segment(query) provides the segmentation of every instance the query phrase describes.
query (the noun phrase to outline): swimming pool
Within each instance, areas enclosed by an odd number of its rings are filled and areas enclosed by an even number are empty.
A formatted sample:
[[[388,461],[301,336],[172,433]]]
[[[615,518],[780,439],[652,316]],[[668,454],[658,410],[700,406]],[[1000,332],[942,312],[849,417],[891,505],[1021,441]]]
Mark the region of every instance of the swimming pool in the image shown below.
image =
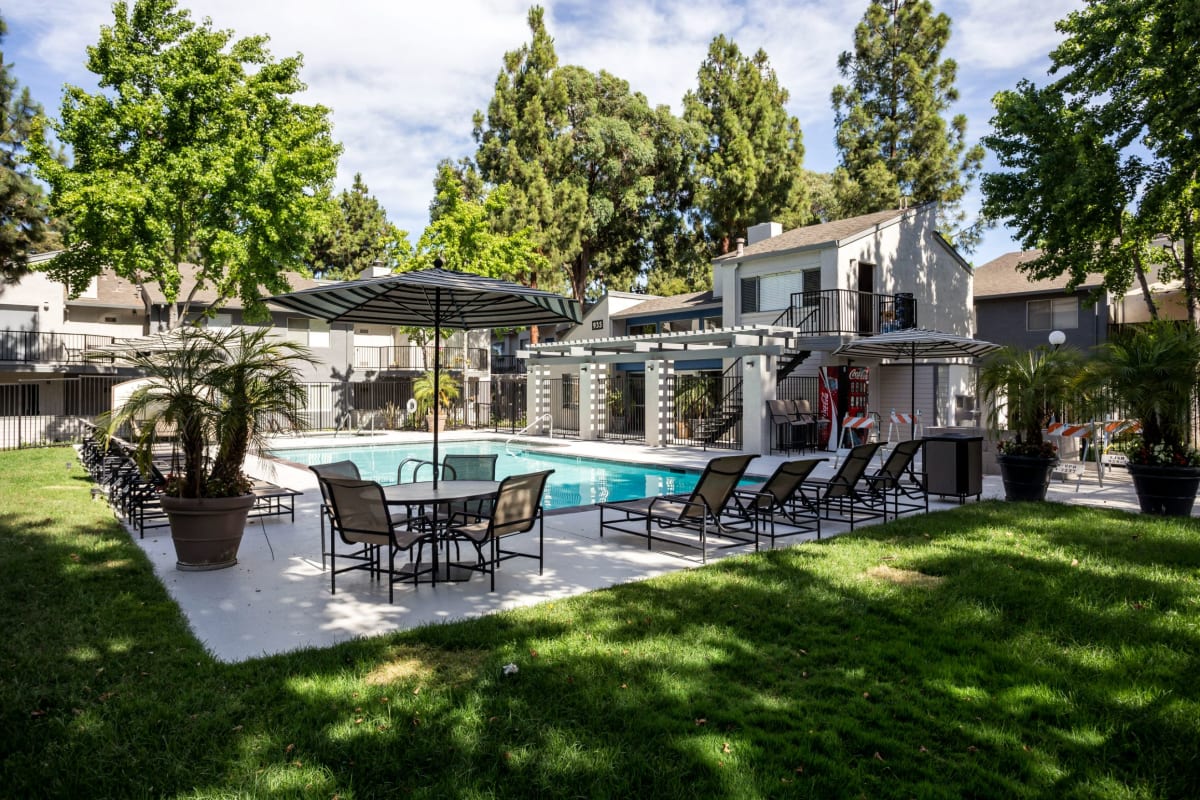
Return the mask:
[[[549,476],[544,498],[544,508],[550,510],[666,494],[691,492],[700,476],[698,471],[626,463],[557,454],[541,449],[512,445],[510,451],[501,441],[465,441],[441,442],[439,454],[498,454],[496,469],[497,479],[510,475],[553,469],[554,473]],[[386,484],[396,483],[398,465],[405,458],[431,459],[431,445],[365,445],[350,447],[328,447],[273,450],[272,456],[305,465],[351,460],[357,465],[363,478]],[[420,474],[423,480],[432,476],[429,468],[425,466]],[[410,472],[406,466],[405,479],[410,480]]]

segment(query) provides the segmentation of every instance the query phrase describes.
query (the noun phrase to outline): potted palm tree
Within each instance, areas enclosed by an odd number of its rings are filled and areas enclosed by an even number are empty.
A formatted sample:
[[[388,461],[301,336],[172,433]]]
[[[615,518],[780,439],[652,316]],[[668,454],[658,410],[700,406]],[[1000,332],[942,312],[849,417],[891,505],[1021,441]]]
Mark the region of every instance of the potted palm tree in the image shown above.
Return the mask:
[[[439,415],[438,430],[444,429],[450,407],[459,396],[459,383],[449,372],[440,372],[435,393],[435,385],[434,372],[430,370],[417,377],[413,383],[413,397],[417,402],[417,417],[425,416],[428,430],[432,431],[434,426],[432,411],[435,394],[437,398],[438,406],[443,413]]]
[[[983,362],[978,378],[979,390],[989,406],[988,421],[993,434],[998,437],[1004,427],[1014,436],[998,440],[997,450],[1006,499],[1044,501],[1052,470],[1058,461],[1056,446],[1044,439],[1043,432],[1055,413],[1074,397],[1083,363],[1082,353],[1073,348],[1049,348],[1043,345],[1029,352],[1009,346],[996,351]]]
[[[689,438],[702,428],[704,421],[708,420],[715,404],[713,398],[711,381],[702,375],[685,375],[678,378],[679,387],[675,399],[677,426],[677,435],[683,438]]]
[[[136,457],[144,475],[151,476],[163,433],[171,433],[169,468],[163,487],[162,506],[168,516],[180,570],[206,570],[234,566],[246,518],[255,498],[243,467],[247,454],[261,444],[263,426],[269,419],[296,429],[304,428],[305,389],[300,380],[300,365],[313,362],[305,346],[271,336],[268,328],[213,330],[188,327],[180,329],[167,348],[128,353],[123,359],[143,372],[145,380],[120,407],[113,409],[103,421],[106,435],[110,437],[137,422]]]
[[[1174,516],[1190,516],[1200,482],[1200,453],[1188,443],[1188,421],[1200,371],[1200,334],[1184,322],[1158,321],[1138,326],[1129,332],[1119,335],[1102,346],[1092,364],[1090,374],[1098,387],[1106,387],[1129,416],[1140,424],[1140,437],[1128,450],[1129,466],[1142,512]]]

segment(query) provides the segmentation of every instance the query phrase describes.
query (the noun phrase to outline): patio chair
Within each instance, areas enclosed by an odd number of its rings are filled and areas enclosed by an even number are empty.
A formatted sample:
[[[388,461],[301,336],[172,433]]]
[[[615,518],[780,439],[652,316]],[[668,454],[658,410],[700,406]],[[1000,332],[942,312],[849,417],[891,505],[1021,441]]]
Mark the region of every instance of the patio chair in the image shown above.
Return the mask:
[[[326,560],[332,548],[334,532],[333,528],[334,524],[331,501],[324,483],[325,478],[335,477],[360,479],[361,475],[357,466],[353,461],[344,460],[326,464],[312,465],[308,468],[317,475],[320,490],[322,494],[322,503],[319,509],[319,515],[322,557],[322,568],[326,570]],[[327,520],[329,524],[329,545],[326,544],[326,524]]]
[[[710,460],[691,494],[679,494],[600,504],[600,537],[608,529],[645,537],[649,551],[654,540],[700,549],[703,563],[707,561],[707,542],[709,533],[732,541],[721,548],[753,543],[758,549],[758,539],[753,520],[733,512],[729,508],[736,488],[754,455],[729,455]],[[656,529],[667,531],[691,531],[699,534],[698,544],[677,536],[665,536],[655,533]],[[624,516],[605,522],[606,511]],[[637,527],[628,527],[633,522],[639,523]]]
[[[448,454],[443,457],[442,468],[442,480],[482,480],[495,481],[497,454]],[[461,512],[482,516],[490,504],[489,500],[473,500],[449,504],[447,518]]]
[[[826,480],[806,480],[802,488],[805,501],[813,505],[825,520],[848,522],[852,531],[858,522],[879,518],[886,515],[871,500],[863,477],[871,460],[882,445],[878,442],[870,442],[852,447],[841,461],[834,475]]]
[[[775,442],[771,448],[771,452],[781,451],[790,455],[793,449],[802,451],[812,446],[809,432],[812,422],[810,415],[798,413],[796,401],[786,400],[769,400],[767,403],[769,416],[776,433]]]
[[[458,512],[452,518],[446,530],[447,538],[467,541],[475,547],[477,555],[477,565],[458,565],[488,574],[490,578],[490,591],[495,591],[495,572],[500,562],[517,557],[536,558],[539,566],[538,573],[542,575],[544,550],[544,516],[542,506],[542,497],[547,479],[554,469],[540,472],[509,476],[501,482],[492,506],[482,515],[469,512]],[[536,553],[504,549],[500,543],[502,539],[531,531],[537,525],[539,546]]]
[[[803,496],[802,485],[812,472],[825,458],[784,461],[764,483],[737,487],[734,494],[738,510],[754,519],[758,531],[770,537],[772,550],[776,539],[815,531],[818,541],[821,537],[820,516],[815,507]],[[790,529],[783,533],[777,533],[777,522]]]
[[[408,550],[411,569],[399,575],[410,577],[415,585],[422,574],[433,574],[432,566],[421,570],[421,553],[425,542],[433,542],[432,531],[407,528],[406,521],[393,518],[379,483],[351,478],[332,476],[320,479],[332,513],[332,530],[351,550],[339,557],[352,561],[351,565],[338,569],[336,563],[339,556],[332,533],[329,553],[330,565],[331,594],[336,594],[336,574],[364,569],[376,578],[382,571],[380,551],[386,547],[388,554],[389,603],[394,601],[394,585],[398,581],[394,558],[398,551]],[[413,563],[413,549],[417,559]]]
[[[916,476],[913,470],[914,459],[924,443],[924,439],[910,439],[895,444],[881,469],[874,473],[864,475],[870,497],[882,505],[885,521],[888,513],[888,501],[891,500],[893,518],[897,518],[903,513],[928,512],[928,495],[923,484]]]

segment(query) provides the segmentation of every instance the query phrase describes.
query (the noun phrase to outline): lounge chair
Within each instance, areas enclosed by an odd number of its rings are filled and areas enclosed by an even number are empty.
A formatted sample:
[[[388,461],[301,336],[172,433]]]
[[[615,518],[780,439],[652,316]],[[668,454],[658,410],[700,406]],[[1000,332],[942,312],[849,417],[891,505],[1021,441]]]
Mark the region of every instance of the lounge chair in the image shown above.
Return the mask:
[[[336,567],[338,555],[332,534],[329,554],[330,566],[331,594],[336,593],[336,574],[355,570],[366,570],[375,577],[382,573],[380,553],[386,547],[388,555],[389,604],[394,598],[394,584],[398,581],[394,557],[398,551],[407,550],[411,564],[414,547],[416,551],[416,559],[410,569],[400,574],[402,580],[406,575],[415,585],[422,574],[433,574],[433,566],[421,570],[421,553],[425,542],[433,542],[433,533],[426,529],[409,529],[406,524],[407,520],[393,518],[379,483],[342,477],[325,477],[321,482],[332,513],[332,530],[351,550],[340,557],[352,561],[351,565],[340,569]]]
[[[885,516],[884,512],[873,502],[863,477],[871,461],[882,444],[878,442],[871,442],[852,447],[841,461],[834,475],[826,480],[809,480],[804,483],[802,489],[805,501],[813,505],[824,519],[849,523],[851,531],[860,522]]]
[[[777,538],[813,532],[821,539],[820,523],[822,519],[815,506],[808,502],[803,494],[802,485],[812,472],[826,458],[817,458],[782,462],[765,483],[735,488],[735,498],[739,511],[753,518],[759,532],[770,537],[772,550]],[[777,533],[777,524],[783,525],[786,530],[782,533]]]
[[[499,562],[517,557],[537,558],[539,571],[542,575],[544,548],[544,521],[542,498],[547,477],[555,470],[509,476],[502,481],[490,509],[481,514],[466,510],[455,512],[444,534],[450,539],[467,541],[476,548],[477,565],[457,564],[490,575],[490,591],[495,591],[495,573]],[[537,553],[508,550],[501,547],[502,539],[532,530],[537,525],[539,547]]]
[[[915,476],[912,467],[915,457],[924,443],[924,439],[911,439],[896,443],[881,469],[874,473],[864,475],[870,497],[881,503],[886,520],[890,498],[893,518],[898,518],[901,513],[928,512],[928,495],[921,481]]]
[[[707,561],[707,544],[709,534],[732,540],[721,548],[753,543],[758,549],[758,538],[753,521],[743,514],[731,513],[730,506],[737,486],[754,455],[732,455],[711,459],[691,493],[600,504],[600,537],[607,529],[646,537],[648,551],[655,540],[701,549],[702,561]],[[656,534],[656,530],[673,531],[691,531],[699,534],[698,543],[680,537]],[[605,521],[605,512],[624,515],[616,520]],[[629,523],[637,523],[637,527],[631,527]]]

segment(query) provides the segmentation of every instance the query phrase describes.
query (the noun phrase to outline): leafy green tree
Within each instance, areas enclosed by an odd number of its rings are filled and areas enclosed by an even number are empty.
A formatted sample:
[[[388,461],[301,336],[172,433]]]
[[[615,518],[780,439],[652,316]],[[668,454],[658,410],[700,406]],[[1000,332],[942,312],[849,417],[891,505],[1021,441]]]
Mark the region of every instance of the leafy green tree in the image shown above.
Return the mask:
[[[34,102],[27,87],[18,90],[18,85],[0,51],[0,166],[0,277],[15,278],[27,271],[27,255],[45,250],[51,232],[44,195],[25,163],[26,144],[34,128],[36,119],[41,113],[41,107]],[[7,34],[7,25],[0,17],[0,41]]]
[[[198,25],[171,0],[141,0],[114,4],[114,25],[102,27],[99,42],[88,49],[88,69],[97,75],[101,91],[92,94],[68,85],[54,134],[73,151],[74,165],[62,166],[36,136],[30,150],[41,176],[51,185],[51,205],[68,222],[67,251],[47,270],[77,295],[106,266],[132,281],[158,280],[169,299],[178,297],[181,261],[198,265],[198,286],[212,287],[221,298],[240,297],[250,318],[266,315],[261,296],[289,290],[282,271],[303,268],[312,232],[328,225],[329,194],[340,147],[332,140],[327,108],[296,103],[292,97],[302,90],[300,56],[273,61],[264,36],[234,40],[233,32],[214,30],[209,20]]]
[[[694,187],[696,214],[708,244],[720,255],[730,252],[735,238],[744,234],[750,225],[774,219],[790,228],[810,221],[810,211],[802,167],[804,150],[799,122],[784,110],[790,94],[780,85],[766,53],[760,49],[751,58],[743,55],[736,44],[720,35],[710,43],[707,57],[698,70],[698,88],[685,94],[683,119],[698,126],[701,132],[694,155]]]
[[[995,97],[994,133],[984,141],[994,151],[1003,170],[983,176],[984,215],[1012,224],[1025,247],[1040,247],[1044,254],[1026,267],[1036,278],[1068,274],[1072,283],[1079,283],[1088,272],[1103,273],[1108,290],[1123,293],[1136,280],[1152,314],[1156,314],[1146,274],[1154,263],[1165,261],[1159,279],[1182,278],[1190,321],[1196,322],[1197,292],[1195,245],[1200,189],[1200,121],[1194,112],[1200,101],[1194,77],[1200,69],[1200,16],[1185,4],[1163,0],[1112,0],[1088,5],[1058,23],[1066,39],[1051,55],[1055,80],[1041,89],[1027,81]]]
[[[899,207],[902,197],[917,204],[935,201],[940,204],[943,221],[961,246],[972,246],[980,231],[962,228],[966,217],[959,204],[982,164],[984,149],[978,145],[966,147],[966,115],[954,115],[947,124],[944,115],[958,98],[955,61],[941,56],[950,38],[951,20],[946,14],[934,14],[929,0],[872,0],[854,34],[854,50],[841,53],[837,66],[849,85],[837,85],[832,92],[840,165],[834,177],[841,211],[850,216]]]
[[[386,211],[375,197],[371,195],[360,173],[356,173],[351,188],[342,191],[338,197],[331,227],[318,233],[312,246],[311,265],[314,272],[319,272],[323,277],[342,280],[352,280],[376,261],[388,263],[398,241],[407,239],[407,234],[388,221]]]

